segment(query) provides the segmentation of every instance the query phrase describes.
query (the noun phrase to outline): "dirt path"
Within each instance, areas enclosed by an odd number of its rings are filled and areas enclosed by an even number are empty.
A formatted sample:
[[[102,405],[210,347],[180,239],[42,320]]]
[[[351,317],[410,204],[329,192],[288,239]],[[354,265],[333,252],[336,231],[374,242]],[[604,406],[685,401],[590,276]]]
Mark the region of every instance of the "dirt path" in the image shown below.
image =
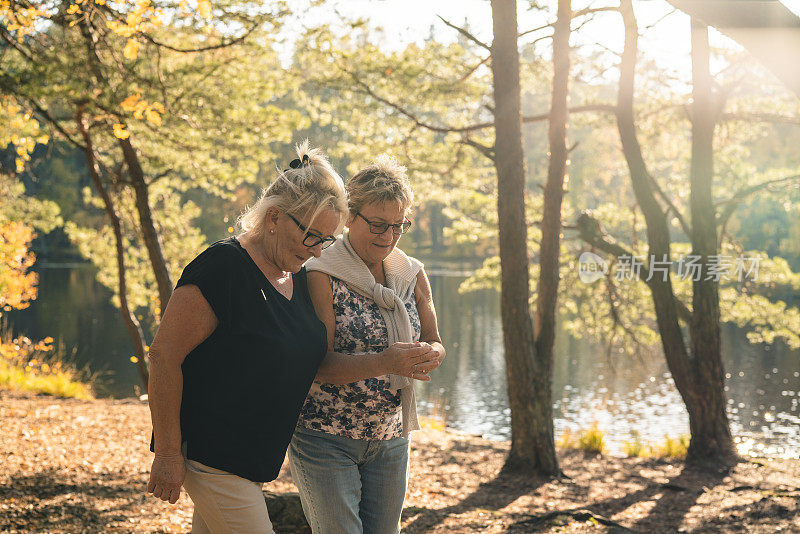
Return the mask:
[[[414,434],[412,444],[412,474],[403,522],[404,533],[443,532],[466,533],[537,532],[547,533],[626,532],[615,524],[640,533],[705,532],[742,532],[753,533],[800,532],[800,461],[762,460],[744,462],[728,473],[710,473],[684,469],[680,462],[588,456],[574,451],[561,455],[562,469],[571,478],[560,481],[541,481],[498,475],[508,444],[455,433],[426,430]],[[0,390],[0,532],[189,532],[192,505],[185,493],[174,507],[143,495],[151,459],[148,449],[149,411],[139,400],[63,400]],[[295,489],[285,464],[279,479],[264,487],[278,492]]]

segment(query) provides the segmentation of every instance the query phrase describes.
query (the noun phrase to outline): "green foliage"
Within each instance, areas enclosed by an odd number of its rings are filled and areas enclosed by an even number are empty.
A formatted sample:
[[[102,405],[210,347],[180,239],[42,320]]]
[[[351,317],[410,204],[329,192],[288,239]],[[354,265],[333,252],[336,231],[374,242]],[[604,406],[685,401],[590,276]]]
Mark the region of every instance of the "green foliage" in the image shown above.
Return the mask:
[[[2,204],[0,208],[0,225],[11,221],[22,222],[45,234],[63,223],[58,205],[54,202],[35,198],[25,195],[25,188],[22,183],[7,175],[0,172],[0,200]]]
[[[368,27],[355,20],[346,33],[338,33],[328,27],[315,28],[306,33],[298,43],[294,64],[303,77],[302,92],[296,96],[297,103],[309,112],[313,127],[305,132],[329,147],[329,152],[349,175],[382,153],[391,153],[407,166],[415,193],[415,228],[424,230],[429,235],[415,234],[421,247],[441,245],[434,235],[441,215],[446,219],[443,237],[452,250],[428,249],[428,253],[473,256],[493,247],[495,222],[494,173],[492,162],[465,143],[474,141],[489,146],[493,143],[493,132],[490,126],[469,132],[449,131],[455,128],[490,122],[492,117],[486,106],[490,104],[491,78],[477,51],[466,43],[445,44],[430,40],[421,45],[412,44],[399,51],[386,51],[375,44]]]
[[[187,13],[181,2],[161,2],[157,14],[149,3],[127,3],[101,8],[91,3],[50,17],[50,23],[30,28],[35,38],[22,41],[18,50],[7,50],[0,71],[0,95],[11,92],[30,105],[36,104],[68,143],[83,144],[75,118],[82,107],[101,169],[101,178],[123,223],[131,304],[138,314],[157,319],[161,313],[155,303],[153,277],[142,241],[128,174],[118,139],[129,138],[144,170],[153,215],[168,265],[173,277],[201,249],[205,239],[197,227],[198,207],[189,199],[213,197],[217,206],[227,203],[230,211],[217,217],[230,220],[230,224],[209,226],[217,232],[226,231],[239,210],[273,177],[277,150],[284,156],[296,130],[310,124],[303,110],[285,105],[285,99],[297,92],[299,79],[281,67],[274,38],[287,14],[283,1],[261,5],[236,1],[199,2],[196,13]],[[55,158],[42,159],[30,168],[30,175],[43,174],[51,186],[46,192],[64,204],[69,223],[64,228],[82,254],[97,267],[98,280],[118,295],[114,240],[95,190],[85,188],[85,168],[72,169],[75,153],[54,142]],[[54,174],[65,181],[53,184]],[[136,10],[134,19],[125,15]]]
[[[151,190],[154,211],[160,215],[157,228],[171,275],[176,279],[185,265],[195,256],[202,247],[205,239],[193,223],[199,214],[199,209],[193,203],[183,201],[180,194],[158,182]],[[118,197],[118,209],[123,227],[123,231],[129,306],[140,317],[159,318],[161,313],[158,303],[156,284],[145,248],[137,229],[137,217],[132,196],[128,193]],[[109,225],[96,228],[79,226],[71,221],[65,224],[66,233],[79,249],[82,255],[91,261],[97,269],[97,280],[114,293],[112,303],[119,307],[118,276],[114,235]],[[98,202],[86,188],[87,200]]]

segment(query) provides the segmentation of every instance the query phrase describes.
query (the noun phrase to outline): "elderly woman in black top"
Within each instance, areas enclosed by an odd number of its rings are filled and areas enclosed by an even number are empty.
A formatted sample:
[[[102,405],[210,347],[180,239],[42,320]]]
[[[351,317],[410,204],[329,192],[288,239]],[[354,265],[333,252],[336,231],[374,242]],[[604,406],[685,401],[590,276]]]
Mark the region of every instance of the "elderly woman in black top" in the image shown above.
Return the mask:
[[[154,433],[152,445],[155,455],[147,491],[161,499],[175,504],[182,484],[194,503],[193,532],[273,533],[260,483],[276,479],[307,392],[322,362],[347,380],[391,372],[423,380],[433,364],[429,345],[396,343],[381,354],[366,354],[360,362],[327,351],[326,327],[318,320],[309,296],[303,263],[334,241],[347,211],[346,193],[341,179],[318,148],[309,150],[306,142],[297,148],[298,158],[269,186],[257,203],[240,218],[241,234],[211,245],[186,267],[169,302],[149,353],[151,364],[149,395]]]

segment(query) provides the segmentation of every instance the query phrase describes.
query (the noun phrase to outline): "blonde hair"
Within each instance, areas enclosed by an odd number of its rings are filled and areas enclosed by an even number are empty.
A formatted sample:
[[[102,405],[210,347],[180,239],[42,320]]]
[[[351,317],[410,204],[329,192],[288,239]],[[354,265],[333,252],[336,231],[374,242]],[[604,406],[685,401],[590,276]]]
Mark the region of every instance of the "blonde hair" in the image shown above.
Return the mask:
[[[403,209],[410,209],[413,202],[413,192],[404,166],[400,165],[394,157],[387,155],[381,155],[371,164],[358,171],[347,183],[348,205],[351,213],[359,211],[365,206],[372,203],[382,203],[398,201]]]
[[[308,138],[294,147],[301,162],[306,156],[309,162],[296,168],[278,169],[278,176],[261,194],[257,202],[246,210],[237,220],[237,226],[242,233],[250,233],[264,238],[267,213],[273,207],[301,219],[310,213],[311,217],[307,226],[311,227],[315,218],[322,210],[332,209],[338,213],[340,221],[335,234],[341,233],[344,222],[344,216],[347,212],[347,195],[342,178],[333,168],[320,148],[310,148]]]

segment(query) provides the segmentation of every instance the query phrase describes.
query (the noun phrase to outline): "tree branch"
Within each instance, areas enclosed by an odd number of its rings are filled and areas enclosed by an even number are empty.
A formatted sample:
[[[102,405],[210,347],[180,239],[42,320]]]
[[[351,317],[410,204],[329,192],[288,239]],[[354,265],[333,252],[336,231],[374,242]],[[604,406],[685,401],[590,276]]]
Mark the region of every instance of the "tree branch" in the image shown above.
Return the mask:
[[[591,8],[586,8],[573,12],[572,19],[591,14],[602,12],[610,12],[608,11],[619,12],[619,6],[603,6],[605,7]]]
[[[723,207],[723,211],[717,215],[717,224],[724,228],[732,215],[741,203],[748,197],[764,189],[768,189],[773,186],[789,182],[796,181],[800,182],[800,174],[773,179],[745,188],[735,193],[731,198],[719,202],[715,204],[715,208]]]
[[[491,51],[491,47],[478,39],[472,34],[464,28],[458,26],[451,23],[439,15],[436,16],[448,26],[454,29],[470,40],[488,51]]]
[[[490,147],[477,142],[466,136],[461,140],[462,143],[472,147],[477,150],[491,161],[495,161],[495,152],[493,147]]]
[[[484,58],[478,63],[473,67],[472,67],[459,79],[459,83],[464,82],[482,66],[489,62],[491,59],[490,55]]]
[[[616,106],[609,104],[587,104],[585,105],[569,107],[568,112],[569,114],[591,112],[605,112],[614,114],[616,111]],[[523,116],[522,119],[523,124],[538,122],[541,122],[549,119],[549,112],[543,114],[528,116]]]
[[[620,244],[616,239],[605,232],[598,220],[594,218],[589,211],[583,210],[579,216],[576,223],[580,238],[585,242],[590,245],[617,258],[623,256],[635,257],[635,255],[633,251]],[[688,306],[680,300],[677,296],[673,295],[674,300],[679,318],[688,324],[691,320],[692,313]],[[644,265],[649,273],[649,258],[645,258]]]
[[[225,48],[239,43],[245,40],[248,36],[265,22],[266,16],[257,21],[254,25],[247,29],[244,34],[233,39],[216,44],[203,47],[184,49],[186,48],[180,48],[158,41],[150,35],[144,32],[137,33],[149,42],[157,47],[180,53],[197,53]]]
[[[31,63],[36,63],[35,59],[31,56],[29,52],[23,49],[17,41],[7,33],[4,26],[0,26],[0,37],[9,45],[16,50]]]
[[[520,38],[531,33],[532,33],[548,28],[553,27],[554,23],[549,23],[544,25],[543,25],[533,29],[529,30],[523,32],[518,34],[518,38]]]
[[[691,236],[691,228],[685,218],[672,201],[660,186],[652,175],[648,175],[651,180],[652,185],[658,196],[668,207],[667,214],[671,211],[678,220],[681,227],[687,236]]]
[[[484,123],[463,127],[436,126],[432,124],[425,122],[419,118],[413,113],[404,107],[379,95],[353,72],[345,69],[341,69],[345,72],[350,75],[354,82],[362,89],[364,93],[378,101],[390,107],[416,124],[416,125],[438,133],[465,133],[493,126],[493,123]]]

